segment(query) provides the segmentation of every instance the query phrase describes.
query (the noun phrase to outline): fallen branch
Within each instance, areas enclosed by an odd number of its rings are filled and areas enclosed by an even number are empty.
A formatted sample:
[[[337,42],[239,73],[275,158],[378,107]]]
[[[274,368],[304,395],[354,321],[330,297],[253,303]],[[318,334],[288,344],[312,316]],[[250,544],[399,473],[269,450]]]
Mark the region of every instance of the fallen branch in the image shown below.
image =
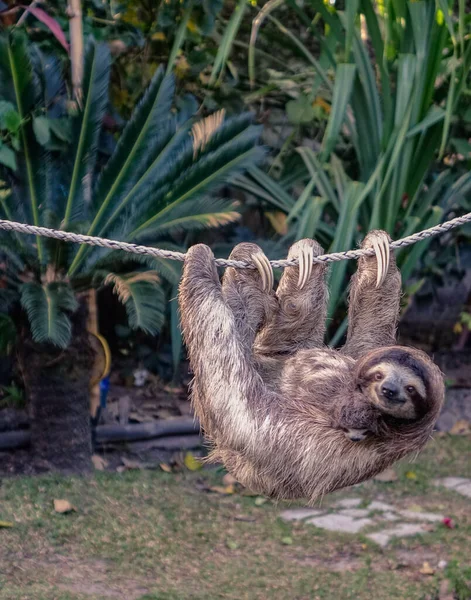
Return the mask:
[[[98,444],[103,444],[115,442],[129,442],[154,439],[166,437],[165,444],[169,447],[169,436],[179,436],[190,435],[192,438],[195,434],[199,434],[199,424],[192,418],[182,417],[155,422],[123,425],[100,425],[96,427],[96,435],[95,439]],[[28,446],[30,442],[30,433],[27,429],[0,433],[0,450],[9,450]],[[175,447],[177,447],[178,442],[175,442]],[[194,438],[191,443],[195,442]]]

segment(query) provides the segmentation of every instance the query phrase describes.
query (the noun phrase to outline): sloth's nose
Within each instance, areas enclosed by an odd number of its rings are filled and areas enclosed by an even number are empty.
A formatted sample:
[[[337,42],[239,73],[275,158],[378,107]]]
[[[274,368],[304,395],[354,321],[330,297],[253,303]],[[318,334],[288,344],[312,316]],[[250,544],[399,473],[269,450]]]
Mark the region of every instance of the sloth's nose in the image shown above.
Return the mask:
[[[394,384],[395,383],[389,382],[385,382],[383,385],[381,390],[384,397],[388,399],[389,401],[402,402],[402,398],[399,397],[399,387]]]

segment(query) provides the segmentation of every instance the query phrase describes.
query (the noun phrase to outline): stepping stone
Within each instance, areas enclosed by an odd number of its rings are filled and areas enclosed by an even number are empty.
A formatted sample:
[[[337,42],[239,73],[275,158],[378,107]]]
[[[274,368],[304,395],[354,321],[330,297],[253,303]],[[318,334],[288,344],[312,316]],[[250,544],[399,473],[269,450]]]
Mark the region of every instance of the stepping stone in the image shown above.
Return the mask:
[[[426,526],[422,524],[413,524],[401,523],[397,527],[373,533],[367,534],[366,537],[370,539],[382,547],[388,546],[387,545],[393,537],[405,537],[427,532]]]
[[[334,504],[334,506],[348,509],[349,508],[353,508],[359,506],[362,502],[362,498],[345,498],[338,501]]]
[[[352,508],[348,508],[350,509],[344,509],[339,511],[339,514],[344,515],[355,518],[363,518],[368,517],[370,511],[366,509]]]
[[[460,477],[447,477],[442,479],[438,479],[434,481],[435,485],[443,486],[456,492],[467,497],[471,497],[471,479],[464,478]]]
[[[313,517],[315,516],[322,515],[325,511],[318,510],[314,509],[304,508],[300,508],[296,509],[289,509],[284,511],[280,514],[280,518],[286,521],[290,521],[303,520],[309,517]]]
[[[385,503],[380,501],[373,501],[367,507],[369,511],[377,510],[378,511],[388,512],[396,510],[396,508],[390,504]]]
[[[359,519],[355,519],[346,515],[336,514],[329,514],[323,516],[311,518],[306,521],[307,523],[312,524],[321,529],[332,531],[347,533],[357,533],[366,526],[374,523],[372,519],[367,518]]]
[[[433,513],[423,512],[419,512],[408,510],[399,510],[399,514],[408,519],[412,520],[432,522],[441,522],[444,518],[444,516],[439,514]]]
[[[396,521],[400,518],[397,515],[391,512],[385,512],[379,517],[383,520],[388,521]]]

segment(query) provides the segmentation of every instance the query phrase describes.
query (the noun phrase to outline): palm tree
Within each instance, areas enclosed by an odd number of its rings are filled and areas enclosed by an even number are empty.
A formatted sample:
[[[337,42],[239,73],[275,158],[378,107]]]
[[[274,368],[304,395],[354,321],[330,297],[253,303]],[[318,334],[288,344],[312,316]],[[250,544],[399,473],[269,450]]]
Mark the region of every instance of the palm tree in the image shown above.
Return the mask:
[[[248,114],[225,120],[221,113],[198,124],[173,110],[175,92],[173,77],[158,69],[107,161],[99,147],[108,101],[110,58],[106,46],[90,41],[85,55],[82,107],[71,107],[64,94],[65,86],[56,63],[16,31],[0,35],[0,111],[11,126],[4,131],[3,142],[16,156],[0,167],[0,212],[3,218],[105,237],[181,250],[174,234],[229,223],[239,217],[232,202],[212,196],[216,189],[262,157],[262,148],[255,146],[260,132]],[[1,267],[0,312],[10,314],[11,322],[2,317],[0,332],[16,329],[19,362],[29,397],[32,419],[32,441],[36,457],[61,470],[85,471],[90,467],[89,400],[88,384],[93,357],[86,329],[86,303],[83,296],[92,288],[111,284],[125,306],[130,326],[157,334],[164,320],[165,300],[163,280],[177,285],[180,270],[172,263],[147,256],[142,258],[95,247],[78,247],[50,239],[22,237],[11,232],[0,237]]]

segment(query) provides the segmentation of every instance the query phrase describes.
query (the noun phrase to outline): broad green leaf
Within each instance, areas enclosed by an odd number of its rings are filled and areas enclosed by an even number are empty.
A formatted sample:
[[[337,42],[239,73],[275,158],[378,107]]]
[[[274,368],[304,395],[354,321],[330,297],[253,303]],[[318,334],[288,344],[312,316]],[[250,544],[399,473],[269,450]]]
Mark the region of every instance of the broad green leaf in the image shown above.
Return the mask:
[[[33,130],[37,140],[40,145],[46,146],[50,139],[50,131],[49,122],[46,117],[38,116],[40,117],[33,117]]]
[[[0,163],[16,172],[17,168],[17,164],[15,152],[11,148],[5,144],[0,143]]]
[[[301,94],[297,99],[288,101],[285,108],[288,118],[291,123],[296,125],[308,123],[313,120],[315,113],[311,99],[307,95]]]

